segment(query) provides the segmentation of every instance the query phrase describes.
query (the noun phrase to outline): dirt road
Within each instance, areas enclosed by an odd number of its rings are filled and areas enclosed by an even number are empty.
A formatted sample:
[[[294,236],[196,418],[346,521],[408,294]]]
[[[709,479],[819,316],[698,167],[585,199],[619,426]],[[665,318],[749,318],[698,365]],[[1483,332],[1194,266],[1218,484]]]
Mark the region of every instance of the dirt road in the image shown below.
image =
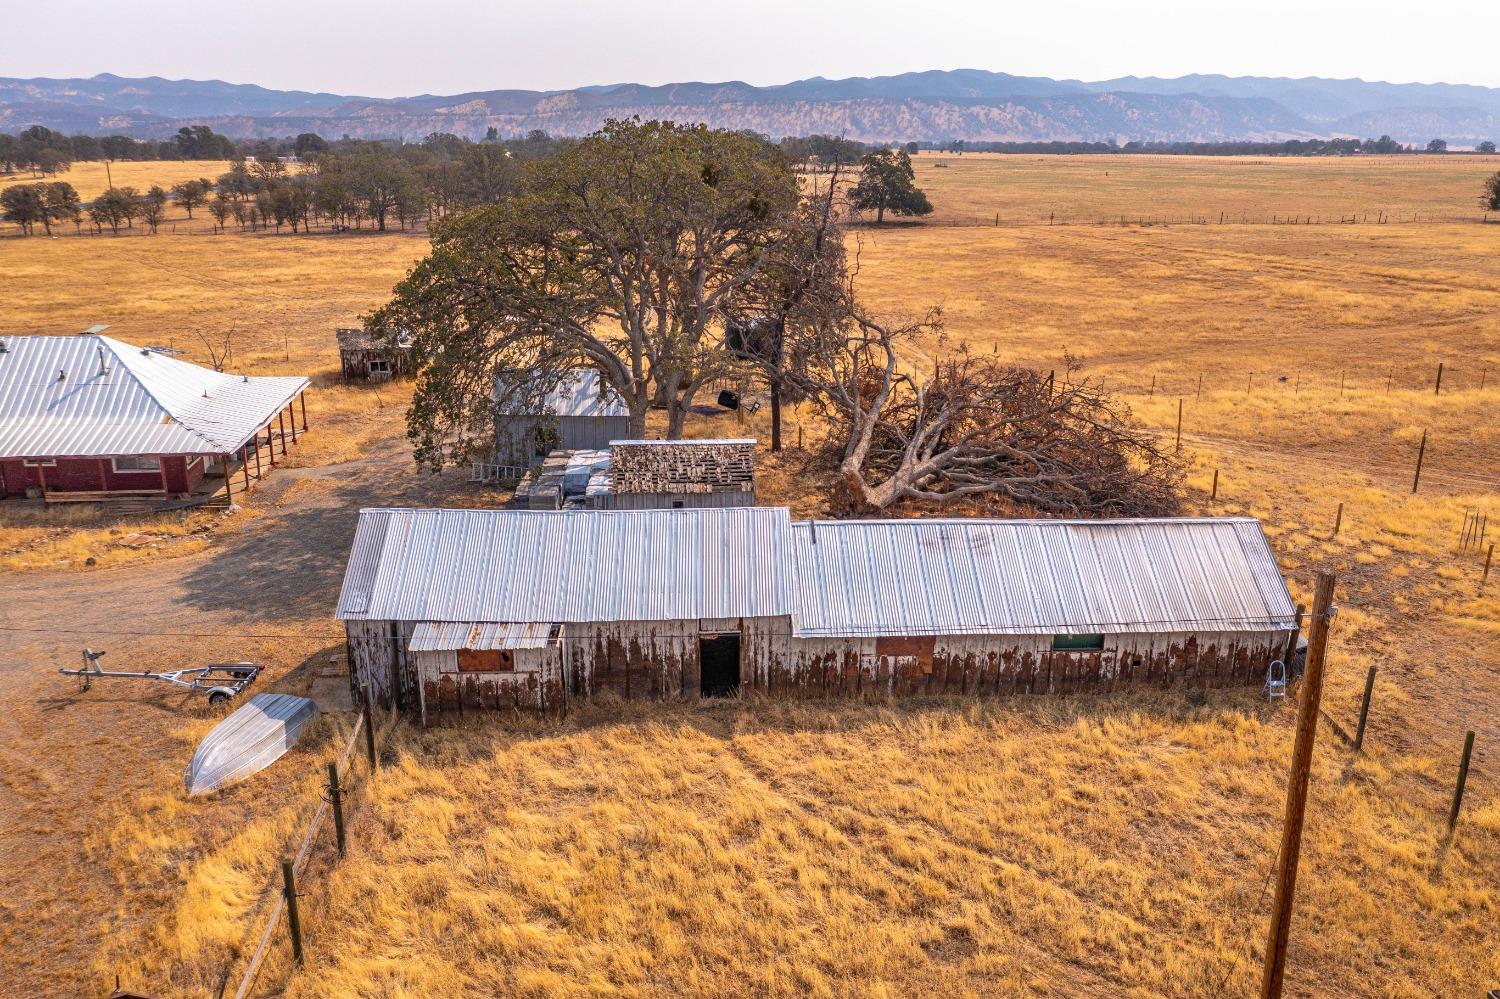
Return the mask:
[[[107,650],[107,669],[169,669],[216,661],[253,660],[270,666],[260,688],[273,687],[298,665],[343,642],[333,614],[344,563],[361,505],[477,501],[455,478],[413,475],[409,454],[393,442],[383,456],[316,468],[278,470],[250,500],[254,511],[205,552],[117,569],[16,574],[4,580],[0,616],[0,816],[0,942],[5,996],[103,995],[112,983],[90,974],[100,928],[123,921],[147,933],[175,886],[121,884],[97,852],[101,817],[133,795],[179,778],[192,750],[181,729],[214,716],[200,696],[148,681],[99,681],[87,692],[55,669],[78,665],[83,647]]]

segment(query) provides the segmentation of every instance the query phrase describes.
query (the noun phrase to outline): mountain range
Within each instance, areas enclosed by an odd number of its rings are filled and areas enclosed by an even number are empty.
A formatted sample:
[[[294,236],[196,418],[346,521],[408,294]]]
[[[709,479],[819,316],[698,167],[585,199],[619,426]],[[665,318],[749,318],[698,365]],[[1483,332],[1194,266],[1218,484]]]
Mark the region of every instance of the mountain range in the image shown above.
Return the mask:
[[[763,88],[741,82],[595,86],[557,91],[500,90],[391,99],[272,89],[248,84],[99,75],[86,79],[0,78],[0,131],[16,131],[37,123],[60,131],[162,138],[189,124],[205,124],[236,139],[316,132],[326,137],[417,138],[436,131],[478,137],[492,127],[505,137],[540,128],[556,135],[586,135],[608,118],[636,115],[754,130],[775,137],[829,132],[865,141],[1211,141],[1380,136],[1418,144],[1441,137],[1457,148],[1500,137],[1500,89],[1450,84],[1400,84],[1351,80],[1194,75],[1177,78],[1128,77],[1088,83],[965,69],[831,80],[818,77]]]

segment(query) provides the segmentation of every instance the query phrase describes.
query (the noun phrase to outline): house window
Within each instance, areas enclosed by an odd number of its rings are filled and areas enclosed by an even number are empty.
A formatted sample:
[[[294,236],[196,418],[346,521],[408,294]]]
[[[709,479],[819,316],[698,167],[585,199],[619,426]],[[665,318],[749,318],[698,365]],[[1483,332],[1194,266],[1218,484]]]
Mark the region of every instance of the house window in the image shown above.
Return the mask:
[[[1104,636],[1100,634],[1060,634],[1052,636],[1052,651],[1091,651],[1102,650],[1104,646]]]
[[[56,467],[57,463],[56,459],[25,459],[22,464],[26,467]]]
[[[369,374],[389,374],[391,371],[391,366],[389,361],[385,359],[372,359],[367,362]]]
[[[155,457],[133,456],[129,457],[119,457],[111,459],[113,471],[118,473],[141,472],[159,472],[161,468],[160,459]]]
[[[488,649],[484,650],[460,649],[457,653],[457,663],[459,672],[514,672],[514,654],[512,650]]]

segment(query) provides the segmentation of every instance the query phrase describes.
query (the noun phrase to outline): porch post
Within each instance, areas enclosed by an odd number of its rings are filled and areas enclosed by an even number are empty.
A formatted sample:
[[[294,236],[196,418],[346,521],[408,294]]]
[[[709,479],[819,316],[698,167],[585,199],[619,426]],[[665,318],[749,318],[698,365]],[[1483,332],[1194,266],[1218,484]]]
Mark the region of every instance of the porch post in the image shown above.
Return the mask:
[[[249,455],[246,444],[240,449],[239,454],[242,460],[242,470],[244,477],[245,491],[248,492],[250,485],[249,462]],[[228,471],[226,468],[226,480],[228,477]]]
[[[270,465],[273,469],[277,464],[274,444],[271,427],[268,423],[265,429],[267,434],[266,444],[266,448],[268,452],[268,458]]]
[[[301,410],[302,422],[302,431],[306,432],[308,428],[305,401],[305,393],[299,393],[298,398]]]
[[[226,494],[226,501],[229,505],[233,505],[232,473],[228,466],[231,457],[227,453],[221,456],[224,463]]]
[[[281,452],[284,457],[287,453],[286,432],[284,420],[284,413],[278,410],[278,429],[281,442]]]
[[[255,440],[255,453],[256,473],[255,477],[257,481],[262,479],[263,475],[260,456],[260,444],[257,433]]]

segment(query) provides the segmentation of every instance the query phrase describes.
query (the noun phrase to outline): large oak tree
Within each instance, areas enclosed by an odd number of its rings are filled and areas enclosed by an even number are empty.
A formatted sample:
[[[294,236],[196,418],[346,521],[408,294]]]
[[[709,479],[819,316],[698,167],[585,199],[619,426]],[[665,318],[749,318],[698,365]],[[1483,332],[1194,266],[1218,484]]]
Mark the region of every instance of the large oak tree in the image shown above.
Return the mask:
[[[730,370],[735,360],[721,340],[725,312],[786,240],[800,200],[795,177],[782,154],[761,139],[744,133],[634,119],[614,122],[552,158],[526,163],[517,196],[450,216],[435,225],[432,250],[397,287],[392,300],[365,320],[373,331],[409,335],[423,364],[408,422],[418,461],[432,468],[473,455],[489,445],[494,413],[537,401],[572,369],[592,366],[628,406],[632,434],[643,436],[647,411],[653,404],[667,408],[669,437],[680,436],[685,415],[702,385]]]

